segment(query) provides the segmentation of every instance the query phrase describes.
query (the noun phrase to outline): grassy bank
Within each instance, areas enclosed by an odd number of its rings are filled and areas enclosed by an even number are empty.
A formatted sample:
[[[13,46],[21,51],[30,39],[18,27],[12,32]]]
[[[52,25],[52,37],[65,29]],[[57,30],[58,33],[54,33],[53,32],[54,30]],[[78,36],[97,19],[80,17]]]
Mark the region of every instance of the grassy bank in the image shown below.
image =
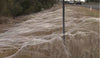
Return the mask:
[[[100,11],[93,9],[84,7],[73,5],[67,5],[74,8],[74,10],[85,16],[97,17],[98,19],[100,16]]]

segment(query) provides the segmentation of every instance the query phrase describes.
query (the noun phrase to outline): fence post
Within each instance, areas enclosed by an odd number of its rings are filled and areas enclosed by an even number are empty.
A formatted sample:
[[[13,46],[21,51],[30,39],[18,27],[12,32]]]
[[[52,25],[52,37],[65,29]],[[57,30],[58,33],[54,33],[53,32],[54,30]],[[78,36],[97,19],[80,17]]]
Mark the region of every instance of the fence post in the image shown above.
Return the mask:
[[[63,39],[65,45],[65,1],[63,0],[62,4],[63,2]]]

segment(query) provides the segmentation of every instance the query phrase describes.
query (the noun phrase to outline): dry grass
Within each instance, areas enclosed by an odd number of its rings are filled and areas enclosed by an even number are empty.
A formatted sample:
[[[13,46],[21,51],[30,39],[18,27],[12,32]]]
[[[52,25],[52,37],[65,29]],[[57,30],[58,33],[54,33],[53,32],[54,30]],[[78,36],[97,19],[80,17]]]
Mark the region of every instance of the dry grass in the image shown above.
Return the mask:
[[[97,18],[100,17],[100,11],[94,9],[86,8],[86,7],[76,6],[76,5],[66,5],[66,7],[68,7],[70,8],[76,12],[78,13],[76,15],[73,15],[77,17],[81,16],[82,17],[82,16],[91,16],[91,17],[97,17]],[[83,15],[81,16],[81,15]]]
[[[75,10],[81,13],[85,13],[86,16],[96,17],[100,17],[99,13],[100,15],[100,11],[93,9],[92,10],[88,8],[77,6],[76,7],[77,9]]]

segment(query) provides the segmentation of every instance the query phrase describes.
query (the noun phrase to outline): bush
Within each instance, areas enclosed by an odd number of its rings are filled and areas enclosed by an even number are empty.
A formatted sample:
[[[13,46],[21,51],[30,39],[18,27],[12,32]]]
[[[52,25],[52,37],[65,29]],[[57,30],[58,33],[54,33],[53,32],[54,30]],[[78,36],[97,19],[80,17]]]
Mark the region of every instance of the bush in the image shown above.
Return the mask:
[[[27,14],[33,13],[41,11],[41,9],[47,9],[53,6],[56,2],[56,0],[1,0],[0,9],[0,13],[1,15],[10,16],[17,16]],[[1,5],[3,5],[3,9],[2,6]]]

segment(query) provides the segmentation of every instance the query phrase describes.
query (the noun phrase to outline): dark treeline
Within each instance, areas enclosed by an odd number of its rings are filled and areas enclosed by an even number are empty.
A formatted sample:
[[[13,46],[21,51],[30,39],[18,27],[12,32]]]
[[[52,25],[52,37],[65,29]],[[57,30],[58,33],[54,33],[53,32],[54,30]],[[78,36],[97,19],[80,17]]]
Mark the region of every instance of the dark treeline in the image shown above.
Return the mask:
[[[0,15],[3,16],[17,16],[27,14],[38,12],[42,10],[43,9],[47,9],[53,6],[54,4],[55,2],[56,4],[56,0],[0,0]]]

